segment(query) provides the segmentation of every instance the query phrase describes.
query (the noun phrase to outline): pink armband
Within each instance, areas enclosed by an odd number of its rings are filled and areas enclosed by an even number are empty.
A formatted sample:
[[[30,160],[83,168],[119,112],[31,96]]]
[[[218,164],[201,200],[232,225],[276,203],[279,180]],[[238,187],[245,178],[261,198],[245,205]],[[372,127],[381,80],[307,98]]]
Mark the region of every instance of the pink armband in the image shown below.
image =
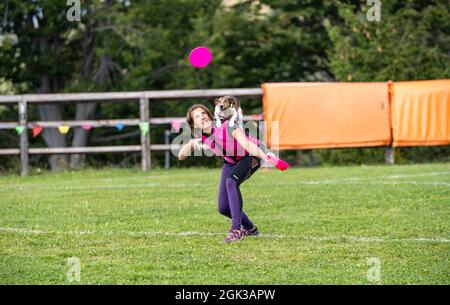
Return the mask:
[[[289,165],[288,163],[276,157],[273,153],[269,152],[266,156],[266,160],[268,161],[280,170],[284,171],[284,170],[288,169]]]

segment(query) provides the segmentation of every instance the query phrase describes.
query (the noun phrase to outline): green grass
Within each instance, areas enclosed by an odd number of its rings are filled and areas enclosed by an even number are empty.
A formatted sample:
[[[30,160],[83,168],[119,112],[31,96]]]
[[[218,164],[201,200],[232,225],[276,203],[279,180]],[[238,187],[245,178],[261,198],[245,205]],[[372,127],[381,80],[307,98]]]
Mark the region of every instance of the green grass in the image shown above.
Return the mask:
[[[217,212],[216,199],[219,169],[194,168],[190,169],[154,170],[147,173],[131,170],[91,170],[21,177],[12,175],[0,177],[0,283],[69,284],[66,277],[68,257],[78,257],[81,263],[81,284],[341,284],[371,284],[367,278],[369,257],[378,257],[381,263],[381,284],[450,284],[450,229],[450,163],[404,166],[373,166],[291,169],[286,172],[271,170],[267,172],[259,171],[241,187],[244,199],[244,209],[264,233],[261,237],[249,237],[238,243],[226,244],[222,241],[231,222]]]

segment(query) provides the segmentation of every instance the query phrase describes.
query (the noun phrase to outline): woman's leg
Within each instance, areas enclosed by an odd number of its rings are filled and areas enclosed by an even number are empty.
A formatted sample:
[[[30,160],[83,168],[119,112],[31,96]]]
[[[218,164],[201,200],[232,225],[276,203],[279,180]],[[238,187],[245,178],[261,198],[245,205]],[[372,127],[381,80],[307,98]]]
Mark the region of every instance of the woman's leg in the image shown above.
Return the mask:
[[[230,209],[227,189],[226,184],[226,180],[231,171],[235,165],[224,163],[222,169],[220,180],[218,196],[218,209],[219,213],[228,217],[232,218],[231,210]],[[246,214],[242,212],[241,219],[242,225],[247,229],[252,228],[253,224]],[[239,189],[239,201],[242,202],[242,197]]]
[[[261,161],[259,158],[252,156],[246,156],[233,167],[226,177],[225,182],[227,192],[228,196],[228,204],[230,211],[232,220],[232,224],[231,228],[232,230],[241,228],[241,225],[243,225],[245,229],[250,229],[253,227],[253,223],[248,218],[242,211],[243,209],[243,205],[242,196],[240,190],[240,184],[249,178],[260,166]]]
[[[218,196],[218,209],[219,213],[226,216],[231,218],[231,214],[228,202],[228,196],[226,186],[226,178],[234,166],[226,163],[224,163],[222,167],[221,175],[220,180]]]

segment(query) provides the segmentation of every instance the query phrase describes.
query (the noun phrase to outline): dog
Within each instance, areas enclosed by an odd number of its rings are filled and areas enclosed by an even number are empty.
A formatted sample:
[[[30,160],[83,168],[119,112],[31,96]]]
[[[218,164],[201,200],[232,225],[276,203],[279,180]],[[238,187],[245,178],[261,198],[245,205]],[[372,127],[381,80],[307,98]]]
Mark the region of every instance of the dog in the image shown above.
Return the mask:
[[[239,101],[236,97],[232,96],[224,96],[215,99],[214,104],[215,102],[215,109],[214,114],[216,122],[216,127],[221,127],[224,120],[229,120],[229,126],[234,127],[236,123],[239,128],[243,129],[243,113]]]

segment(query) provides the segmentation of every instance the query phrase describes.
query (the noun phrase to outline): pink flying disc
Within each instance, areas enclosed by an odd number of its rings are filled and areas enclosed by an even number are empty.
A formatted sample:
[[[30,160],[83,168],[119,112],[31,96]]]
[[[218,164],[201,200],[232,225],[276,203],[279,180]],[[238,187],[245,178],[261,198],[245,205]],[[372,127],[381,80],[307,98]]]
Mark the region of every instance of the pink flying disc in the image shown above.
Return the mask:
[[[212,58],[212,54],[210,50],[208,48],[204,47],[197,47],[190,52],[189,56],[189,60],[192,66],[196,67],[197,68],[203,68],[205,67],[211,62]]]

